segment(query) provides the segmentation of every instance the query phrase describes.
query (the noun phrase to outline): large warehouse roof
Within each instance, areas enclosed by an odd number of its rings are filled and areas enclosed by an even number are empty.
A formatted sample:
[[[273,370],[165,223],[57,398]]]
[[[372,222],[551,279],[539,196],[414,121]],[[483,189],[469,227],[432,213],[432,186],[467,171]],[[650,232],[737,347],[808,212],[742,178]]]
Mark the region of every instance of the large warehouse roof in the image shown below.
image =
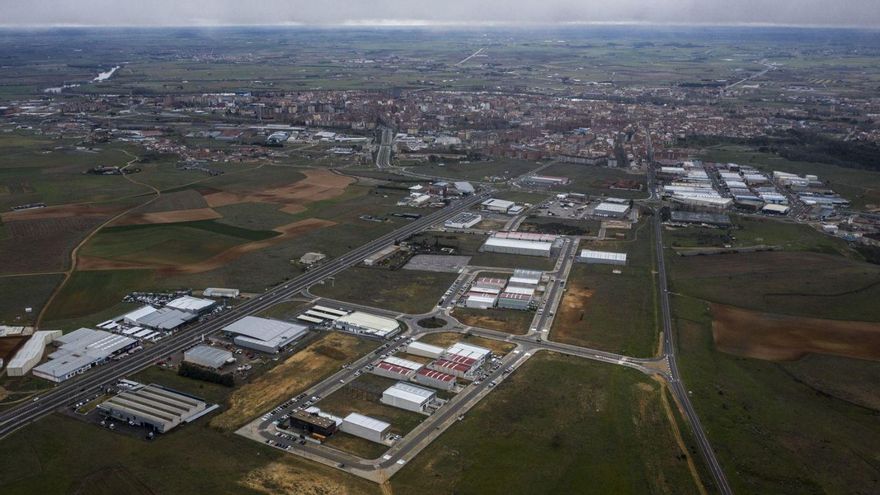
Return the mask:
[[[601,202],[595,209],[595,211],[609,212],[616,213],[625,213],[629,209],[629,205],[605,202]]]
[[[64,335],[55,339],[60,345],[59,349],[49,355],[51,360],[34,368],[34,373],[42,377],[59,381],[72,373],[108,358],[116,353],[137,343],[136,339],[103,331],[81,328],[73,332]]]
[[[552,248],[552,242],[529,241],[514,239],[510,239],[495,237],[490,237],[485,242],[484,247],[496,247],[531,250],[551,252]]]
[[[177,328],[187,322],[197,318],[193,313],[172,308],[167,307],[155,311],[137,319],[136,323],[143,326],[161,330],[172,330]]]
[[[302,336],[308,331],[308,327],[302,325],[276,320],[251,316],[247,316],[223,328],[223,331],[227,332],[251,339],[272,347],[282,347]]]
[[[40,360],[47,344],[63,334],[60,330],[53,330],[49,331],[36,331],[17,352],[7,365],[7,369],[22,370],[25,374],[35,364]]]
[[[189,396],[173,391],[157,385],[150,385],[131,391],[125,391],[97,406],[117,417],[136,417],[149,423],[156,427],[161,431],[165,432],[183,422],[187,421],[206,409],[206,403]]]
[[[358,311],[355,311],[338,319],[337,323],[350,325],[361,328],[368,332],[383,336],[391,333],[395,331],[399,328],[399,323],[394,319],[382,317]]]
[[[346,416],[343,421],[357,425],[370,430],[383,433],[388,430],[391,426],[390,424],[358,413],[353,412]]]
[[[491,353],[490,349],[463,343],[456,343],[449,347],[446,351],[448,354],[465,357],[478,360]]]
[[[392,365],[412,370],[417,370],[423,367],[423,364],[409,360],[395,357],[393,356],[389,356],[382,361]]]
[[[145,317],[157,311],[157,309],[150,305],[146,305],[142,307],[125,314],[118,319],[121,320],[128,320],[134,322],[143,317]]]
[[[184,352],[184,360],[197,364],[214,368],[220,368],[229,360],[233,357],[232,353],[226,350],[205,345],[200,345]]]
[[[627,253],[621,253],[600,251],[590,250],[585,249],[581,251],[580,256],[581,258],[590,259],[594,259],[616,261],[625,262],[627,257]]]
[[[398,382],[384,391],[384,394],[407,401],[418,404],[422,404],[428,401],[434,397],[435,393],[433,390],[417,386],[402,382]]]
[[[203,311],[211,307],[216,304],[214,300],[193,297],[191,296],[182,296],[167,303],[165,306],[183,311],[195,313]]]

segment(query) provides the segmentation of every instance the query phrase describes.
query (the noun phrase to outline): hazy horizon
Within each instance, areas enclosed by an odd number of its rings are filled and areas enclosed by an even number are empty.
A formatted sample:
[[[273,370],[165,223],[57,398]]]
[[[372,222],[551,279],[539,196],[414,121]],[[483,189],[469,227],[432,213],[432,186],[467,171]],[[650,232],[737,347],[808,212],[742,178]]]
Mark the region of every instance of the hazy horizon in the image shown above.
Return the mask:
[[[612,4],[595,0],[545,0],[539,3],[520,0],[488,0],[478,1],[448,0],[442,3],[422,0],[376,0],[368,3],[355,0],[331,0],[318,4],[311,2],[268,0],[244,7],[234,0],[216,0],[208,4],[185,0],[154,0],[150,3],[121,5],[111,0],[37,0],[25,3],[0,0],[4,5],[4,15],[0,25],[5,28],[99,27],[204,27],[247,26],[360,27],[553,27],[588,25],[688,26],[880,28],[880,10],[874,0],[841,0],[831,9],[825,0],[775,0],[772,4],[759,0],[620,0]]]

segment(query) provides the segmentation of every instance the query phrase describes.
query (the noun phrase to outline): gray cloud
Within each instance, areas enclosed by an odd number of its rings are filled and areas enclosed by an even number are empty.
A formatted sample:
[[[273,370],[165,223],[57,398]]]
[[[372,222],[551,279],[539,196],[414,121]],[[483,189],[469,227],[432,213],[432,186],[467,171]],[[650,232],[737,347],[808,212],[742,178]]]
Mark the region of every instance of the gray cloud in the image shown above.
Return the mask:
[[[380,25],[409,24],[445,25],[597,23],[618,22],[692,24],[764,24],[880,27],[880,11],[877,0],[686,0],[371,0],[256,0],[252,2],[232,0],[0,0],[0,24],[10,26],[85,25],[133,25],[137,26],[286,24],[323,25]]]

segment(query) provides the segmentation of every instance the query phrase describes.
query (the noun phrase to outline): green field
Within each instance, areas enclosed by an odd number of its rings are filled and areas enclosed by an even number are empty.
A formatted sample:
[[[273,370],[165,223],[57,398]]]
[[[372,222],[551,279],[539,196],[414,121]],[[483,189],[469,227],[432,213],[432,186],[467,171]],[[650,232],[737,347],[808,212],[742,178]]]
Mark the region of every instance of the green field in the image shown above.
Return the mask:
[[[667,493],[671,494],[698,493],[685,456],[676,444],[672,426],[661,404],[662,391],[656,383],[633,370],[543,353],[532,358],[427,449],[404,467],[391,481],[394,492],[437,494],[530,493]]]
[[[32,323],[41,310],[55,288],[64,277],[60,274],[52,275],[19,276],[11,277],[0,277],[0,294],[4,295],[0,302],[0,323],[15,325]],[[27,307],[34,309],[30,313],[24,312]]]
[[[490,181],[494,178],[498,181],[503,181],[517,177],[537,168],[540,164],[533,162],[511,159],[499,159],[490,161],[476,161],[468,163],[448,163],[442,166],[438,164],[428,164],[419,166],[412,169],[414,172],[460,180]]]
[[[425,313],[431,310],[445,291],[456,278],[457,274],[403,270],[389,270],[361,267],[353,267],[335,276],[335,281],[329,281],[312,287],[311,291],[316,295],[324,297],[413,314]]]
[[[131,291],[137,288],[144,289],[149,288],[154,282],[154,272],[147,270],[114,270],[112,271],[78,271],[73,274],[46,312],[44,320],[49,323],[58,320],[66,320],[91,316],[102,311],[120,304],[123,297]],[[92,324],[103,322],[95,316],[96,320]]]
[[[877,444],[880,440],[877,419],[880,407],[873,387],[880,379],[880,363],[835,357],[813,355],[795,362],[777,363],[737,357],[719,352],[714,347],[711,330],[711,317],[706,304],[695,299],[672,297],[679,350],[679,365],[695,406],[715,451],[736,493],[812,494],[829,493],[872,493],[877,489]]]
[[[552,340],[619,353],[630,356],[649,357],[655,355],[658,331],[658,311],[654,270],[653,237],[649,221],[643,221],[637,228],[635,240],[581,243],[580,247],[607,251],[627,253],[627,266],[620,266],[575,263],[566,286],[566,293],[559,307],[550,336]],[[615,269],[622,273],[615,274]]]
[[[554,190],[575,192],[598,196],[606,196],[624,198],[642,198],[647,197],[647,193],[643,191],[613,189],[609,189],[609,183],[618,180],[631,180],[641,184],[645,188],[646,177],[644,173],[629,173],[623,169],[560,163],[556,163],[540,172],[544,175],[568,177],[571,181],[569,185],[559,187]]]
[[[216,208],[214,209],[224,217],[216,221],[220,223],[251,230],[260,231],[270,230],[277,227],[294,222],[292,215],[279,211],[279,206],[266,203],[239,203]]]

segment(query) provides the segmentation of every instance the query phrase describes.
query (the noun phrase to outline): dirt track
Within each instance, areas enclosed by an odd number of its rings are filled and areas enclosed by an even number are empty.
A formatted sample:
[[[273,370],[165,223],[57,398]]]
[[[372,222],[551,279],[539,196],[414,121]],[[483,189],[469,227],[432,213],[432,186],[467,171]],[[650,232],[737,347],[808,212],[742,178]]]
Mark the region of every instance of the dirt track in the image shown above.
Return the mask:
[[[829,320],[814,318],[805,318],[758,312],[713,303],[711,310],[713,317],[713,338],[718,349],[731,354],[773,361],[790,361],[799,359],[810,353],[826,354],[863,359],[880,360],[880,323]]]

